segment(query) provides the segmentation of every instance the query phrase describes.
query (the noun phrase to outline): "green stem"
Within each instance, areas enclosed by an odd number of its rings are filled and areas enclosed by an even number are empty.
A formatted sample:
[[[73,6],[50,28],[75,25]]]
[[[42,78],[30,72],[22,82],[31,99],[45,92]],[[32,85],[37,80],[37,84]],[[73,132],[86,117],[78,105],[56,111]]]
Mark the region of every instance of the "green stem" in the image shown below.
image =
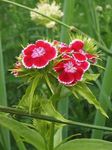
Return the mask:
[[[81,34],[90,38],[92,38],[90,36],[80,30],[74,26],[70,26],[57,19],[50,17],[49,17],[45,15],[40,13],[41,12],[36,11],[33,9],[18,3],[7,0],[0,0],[11,4],[12,4],[25,9],[31,11],[32,11],[42,16],[54,21],[59,24],[62,25],[67,28],[72,32],[77,32]],[[103,45],[101,44],[103,43],[100,43],[96,41],[95,41],[97,45],[101,48],[103,52],[112,57],[112,53],[110,52],[109,52],[108,48],[107,48]]]
[[[49,150],[53,150],[54,148],[54,135],[55,123],[53,122],[52,121],[51,126],[50,136],[49,145]]]
[[[106,70],[104,74],[102,85],[100,94],[99,99],[101,105],[105,110],[106,113],[109,108],[110,98],[112,90],[112,82],[111,84],[112,76],[112,69],[111,71],[112,64],[112,60],[109,56],[107,60]],[[96,114],[95,119],[94,123],[95,121],[95,125],[100,125],[104,126],[106,121],[106,118],[97,111]],[[100,138],[100,140],[103,136],[103,132],[101,131],[100,131],[93,130],[92,137],[95,138]]]
[[[58,119],[56,119],[52,117],[44,115],[36,114],[38,113],[33,113],[29,114],[29,112],[23,111],[19,109],[15,108],[7,107],[0,106],[0,112],[8,113],[18,115],[23,117],[24,116],[37,119],[43,120],[56,123],[68,125],[74,126],[78,126],[86,128],[94,129],[99,130],[112,132],[112,128],[101,126],[93,125],[84,123],[78,122],[67,120],[65,118],[65,122],[63,119],[63,121]]]
[[[4,68],[3,57],[3,53],[1,52],[3,52],[2,48],[1,39],[1,34],[0,37],[0,94],[1,100],[0,101],[0,105],[4,105],[7,106],[7,99],[6,88],[5,83],[6,85],[5,80],[5,75]],[[0,126],[0,133],[2,137],[2,141],[0,141],[3,146],[5,150],[10,150],[10,138],[9,131],[4,128],[1,128]]]

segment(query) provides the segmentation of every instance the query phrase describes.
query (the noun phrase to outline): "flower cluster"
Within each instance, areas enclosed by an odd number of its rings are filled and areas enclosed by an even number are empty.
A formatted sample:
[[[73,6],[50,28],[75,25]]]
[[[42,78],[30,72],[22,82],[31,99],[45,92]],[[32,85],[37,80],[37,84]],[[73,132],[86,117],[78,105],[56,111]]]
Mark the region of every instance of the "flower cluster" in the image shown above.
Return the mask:
[[[64,43],[61,43],[57,41],[53,41],[53,43],[43,40],[37,40],[34,44],[30,44],[22,50],[21,57],[20,61],[15,64],[15,68],[13,70],[13,74],[17,77],[20,69],[23,68],[30,71],[30,69],[42,69],[48,65],[52,60],[53,67],[51,67],[51,71],[53,71],[54,70],[57,74],[58,81],[62,84],[71,86],[82,80],[84,73],[89,69],[91,61],[93,63],[97,62],[96,61],[96,56],[95,54],[91,54],[85,51],[84,48],[84,44],[85,44],[83,40],[81,40],[77,39],[73,41],[68,45]]]
[[[31,12],[31,16],[32,20],[33,20],[37,23],[39,23],[46,26],[48,28],[53,28],[55,25],[55,21],[52,21],[34,12],[35,11],[36,11],[42,14],[44,14],[49,17],[51,17],[57,19],[61,18],[63,16],[63,12],[60,10],[60,6],[56,4],[55,0],[54,2],[51,3],[53,4],[46,3],[48,2],[43,2],[37,3],[37,7],[33,9],[34,11],[32,11]]]
[[[84,42],[81,40],[77,39],[73,41],[71,41],[73,42],[69,44],[71,45],[67,45],[63,43],[61,43],[59,47],[59,51],[61,55],[61,61],[55,64],[57,65],[54,66],[54,70],[59,74],[58,79],[59,82],[64,84],[67,85],[73,85],[77,83],[79,81],[81,81],[84,74],[89,68],[90,66],[90,61],[94,63],[96,60],[96,55],[90,54],[85,52],[84,49]]]

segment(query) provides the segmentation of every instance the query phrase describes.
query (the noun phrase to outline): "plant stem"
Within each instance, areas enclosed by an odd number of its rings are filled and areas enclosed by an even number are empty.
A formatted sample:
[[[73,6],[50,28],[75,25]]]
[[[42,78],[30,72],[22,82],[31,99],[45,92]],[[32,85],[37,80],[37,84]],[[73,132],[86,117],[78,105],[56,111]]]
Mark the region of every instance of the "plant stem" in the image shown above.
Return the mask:
[[[102,85],[100,94],[99,99],[101,105],[105,110],[106,113],[109,108],[110,98],[112,90],[112,82],[111,84],[112,76],[112,69],[111,71],[112,64],[112,60],[109,56],[107,60],[106,70],[104,74]],[[96,114],[94,124],[96,125],[100,125],[104,126],[106,121],[106,118],[97,111]],[[100,131],[93,130],[92,137],[94,138],[98,138],[102,139],[103,135],[103,133],[104,132]]]
[[[5,79],[4,67],[3,60],[3,55],[2,51],[3,53],[2,49],[1,38],[1,34],[0,36],[0,94],[1,100],[0,101],[0,105],[4,105],[7,106],[7,96],[6,92]],[[2,138],[3,136],[1,143],[2,141],[1,145],[2,143],[5,150],[10,150],[10,138],[9,131],[4,128],[0,128],[0,134],[2,134]]]
[[[51,124],[50,136],[49,145],[49,150],[53,150],[54,148],[54,135],[55,123],[53,121]]]
[[[57,19],[50,17],[49,17],[45,15],[40,13],[41,12],[35,11],[35,10],[31,8],[18,3],[7,0],[2,0],[0,1],[4,1],[4,2],[12,4],[19,7],[23,8],[27,10],[32,11],[42,16],[54,21],[59,24],[62,25],[67,28],[72,32],[77,32],[87,37],[92,38],[90,36],[80,30],[74,26],[70,26],[64,23]],[[95,41],[97,45],[101,48],[103,52],[112,57],[112,53],[110,52],[109,52],[108,48],[107,48],[103,45],[101,44],[103,43],[100,43],[96,41]]]
[[[24,116],[37,119],[43,120],[51,122],[63,124],[67,125],[71,125],[74,126],[74,125],[86,128],[94,129],[99,130],[107,131],[112,132],[112,128],[108,127],[94,125],[78,122],[72,121],[64,119],[63,121],[58,119],[56,119],[52,117],[44,115],[42,115],[35,113],[29,114],[28,112],[24,111],[21,110],[16,108],[6,107],[0,106],[0,112],[8,113],[18,115],[23,117]]]

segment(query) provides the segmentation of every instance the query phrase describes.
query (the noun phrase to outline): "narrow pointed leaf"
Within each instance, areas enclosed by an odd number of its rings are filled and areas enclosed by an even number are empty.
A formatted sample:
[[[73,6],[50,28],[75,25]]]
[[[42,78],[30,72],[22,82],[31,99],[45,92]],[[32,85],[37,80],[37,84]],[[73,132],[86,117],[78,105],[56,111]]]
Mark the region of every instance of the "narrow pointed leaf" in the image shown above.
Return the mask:
[[[71,92],[75,91],[85,99],[89,102],[87,103],[93,104],[95,107],[97,109],[105,116],[108,118],[107,114],[105,112],[102,107],[101,107],[99,102],[98,102],[96,98],[93,94],[92,92],[85,83],[80,83],[74,86],[75,87],[69,88],[73,91]]]

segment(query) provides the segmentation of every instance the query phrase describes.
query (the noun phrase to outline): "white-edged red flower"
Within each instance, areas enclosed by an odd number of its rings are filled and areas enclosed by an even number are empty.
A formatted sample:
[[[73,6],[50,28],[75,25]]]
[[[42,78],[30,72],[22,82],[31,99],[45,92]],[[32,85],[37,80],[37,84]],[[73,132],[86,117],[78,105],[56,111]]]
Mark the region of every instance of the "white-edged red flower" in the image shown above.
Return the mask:
[[[62,61],[58,63],[54,66],[54,70],[59,74],[58,79],[59,82],[66,85],[70,85],[75,84],[79,81],[81,81],[84,73],[84,71],[77,63],[75,59],[67,55],[66,54],[63,58],[63,61]]]
[[[56,48],[49,43],[49,42],[43,40],[39,40],[34,43],[36,44],[30,44],[22,51],[23,55],[23,57],[22,61],[24,66],[26,67],[24,68],[36,68],[40,69],[43,68],[49,64],[49,62],[57,57],[57,52]]]

